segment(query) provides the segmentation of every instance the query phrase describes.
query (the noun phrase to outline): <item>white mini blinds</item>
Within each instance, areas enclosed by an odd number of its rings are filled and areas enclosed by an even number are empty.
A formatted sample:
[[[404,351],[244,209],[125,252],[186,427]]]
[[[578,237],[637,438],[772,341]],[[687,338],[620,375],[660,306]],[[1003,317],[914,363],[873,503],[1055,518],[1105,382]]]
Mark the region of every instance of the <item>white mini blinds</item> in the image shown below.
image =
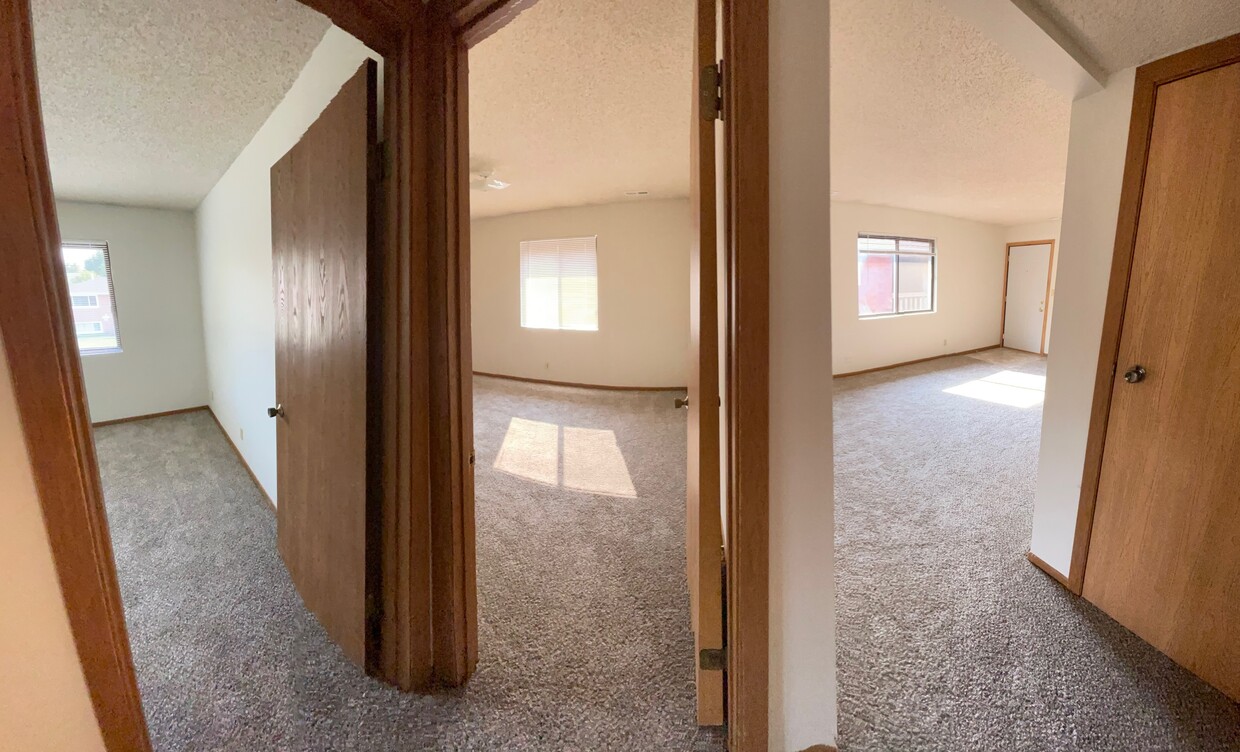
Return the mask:
[[[575,238],[523,241],[520,245],[521,323],[523,328],[598,331],[598,307],[597,236]]]

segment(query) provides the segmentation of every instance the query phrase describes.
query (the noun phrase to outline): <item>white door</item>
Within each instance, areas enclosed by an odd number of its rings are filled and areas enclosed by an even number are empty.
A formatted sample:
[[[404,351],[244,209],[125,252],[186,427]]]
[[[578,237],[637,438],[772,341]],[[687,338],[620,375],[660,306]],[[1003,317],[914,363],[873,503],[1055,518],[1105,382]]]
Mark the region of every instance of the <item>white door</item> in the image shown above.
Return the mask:
[[[1041,354],[1044,350],[1044,327],[1052,249],[1050,242],[1043,244],[1009,246],[1008,258],[1007,287],[1002,346]]]

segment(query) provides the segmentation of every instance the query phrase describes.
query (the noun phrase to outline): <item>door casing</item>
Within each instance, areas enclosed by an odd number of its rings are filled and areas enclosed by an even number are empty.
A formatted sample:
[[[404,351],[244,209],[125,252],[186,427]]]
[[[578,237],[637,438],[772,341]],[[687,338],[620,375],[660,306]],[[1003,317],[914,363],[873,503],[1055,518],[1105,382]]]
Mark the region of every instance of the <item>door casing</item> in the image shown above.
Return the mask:
[[[1135,73],[1134,94],[1116,232],[1087,437],[1084,465],[1067,586],[1077,596],[1083,591],[1096,502],[1100,483],[1114,380],[1112,375],[1118,367],[1119,350],[1133,258],[1136,248],[1137,230],[1145,179],[1145,169],[1154,119],[1154,105],[1158,87],[1174,81],[1240,61],[1240,33],[1140,66]]]
[[[1039,354],[1046,354],[1046,342],[1051,301],[1051,292],[1055,259],[1056,245],[1054,239],[1016,242],[1006,244],[1003,294],[1000,323],[1000,346],[1004,346],[1006,334],[1006,321],[1009,275],[1013,248],[1032,246],[1049,245],[1051,250],[1048,262],[1047,276],[1040,347]]]
[[[376,417],[368,451],[379,454],[367,483],[381,511],[380,648],[370,672],[407,690],[427,690],[436,684],[463,685],[477,661],[477,618],[474,582],[469,276],[467,50],[512,19],[535,0],[464,0],[428,4],[384,0],[302,0],[385,58],[384,130],[388,165],[382,198],[385,233],[373,262],[368,334],[381,342],[372,362],[369,412]],[[65,281],[59,271],[59,236],[39,104],[29,0],[0,0],[0,142],[14,145],[0,154],[0,240],[12,251],[0,287],[0,325],[25,439],[79,658],[105,746],[111,752],[150,750],[120,598]],[[724,0],[725,101],[730,240],[728,251],[730,377],[728,417],[731,451],[729,626],[729,723],[733,751],[766,750],[768,673],[768,286],[769,232],[767,80],[768,8],[761,0]]]

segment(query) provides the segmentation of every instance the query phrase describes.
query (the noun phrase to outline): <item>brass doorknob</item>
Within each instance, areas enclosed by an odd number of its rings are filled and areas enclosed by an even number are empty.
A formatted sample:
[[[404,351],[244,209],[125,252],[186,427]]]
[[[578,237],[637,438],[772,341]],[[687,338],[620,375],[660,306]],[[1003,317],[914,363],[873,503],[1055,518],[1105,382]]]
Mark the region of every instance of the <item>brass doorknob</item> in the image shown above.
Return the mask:
[[[277,417],[284,417],[284,410],[282,404],[278,404],[274,407],[267,408],[268,417],[274,418]]]
[[[1147,374],[1146,369],[1140,365],[1135,365],[1124,373],[1123,379],[1130,384],[1135,384],[1143,380]]]
[[[675,401],[674,401],[676,409],[687,408],[689,405],[689,399],[687,395],[686,397],[682,398],[675,398]]]

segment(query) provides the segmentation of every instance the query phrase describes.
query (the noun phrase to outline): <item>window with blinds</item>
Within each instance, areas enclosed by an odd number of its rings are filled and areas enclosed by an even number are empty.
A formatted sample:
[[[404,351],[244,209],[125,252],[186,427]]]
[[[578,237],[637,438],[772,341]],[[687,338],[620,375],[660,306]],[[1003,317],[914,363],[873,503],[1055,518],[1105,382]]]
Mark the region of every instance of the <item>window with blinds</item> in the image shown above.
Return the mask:
[[[858,238],[858,283],[859,317],[871,317],[935,311],[936,267],[936,249],[934,240],[862,234]]]
[[[598,331],[598,285],[596,236],[576,238],[522,241],[520,247],[521,326],[525,328]]]
[[[71,300],[75,331],[80,354],[84,355],[122,352],[108,246],[104,243],[63,243],[62,256]]]

